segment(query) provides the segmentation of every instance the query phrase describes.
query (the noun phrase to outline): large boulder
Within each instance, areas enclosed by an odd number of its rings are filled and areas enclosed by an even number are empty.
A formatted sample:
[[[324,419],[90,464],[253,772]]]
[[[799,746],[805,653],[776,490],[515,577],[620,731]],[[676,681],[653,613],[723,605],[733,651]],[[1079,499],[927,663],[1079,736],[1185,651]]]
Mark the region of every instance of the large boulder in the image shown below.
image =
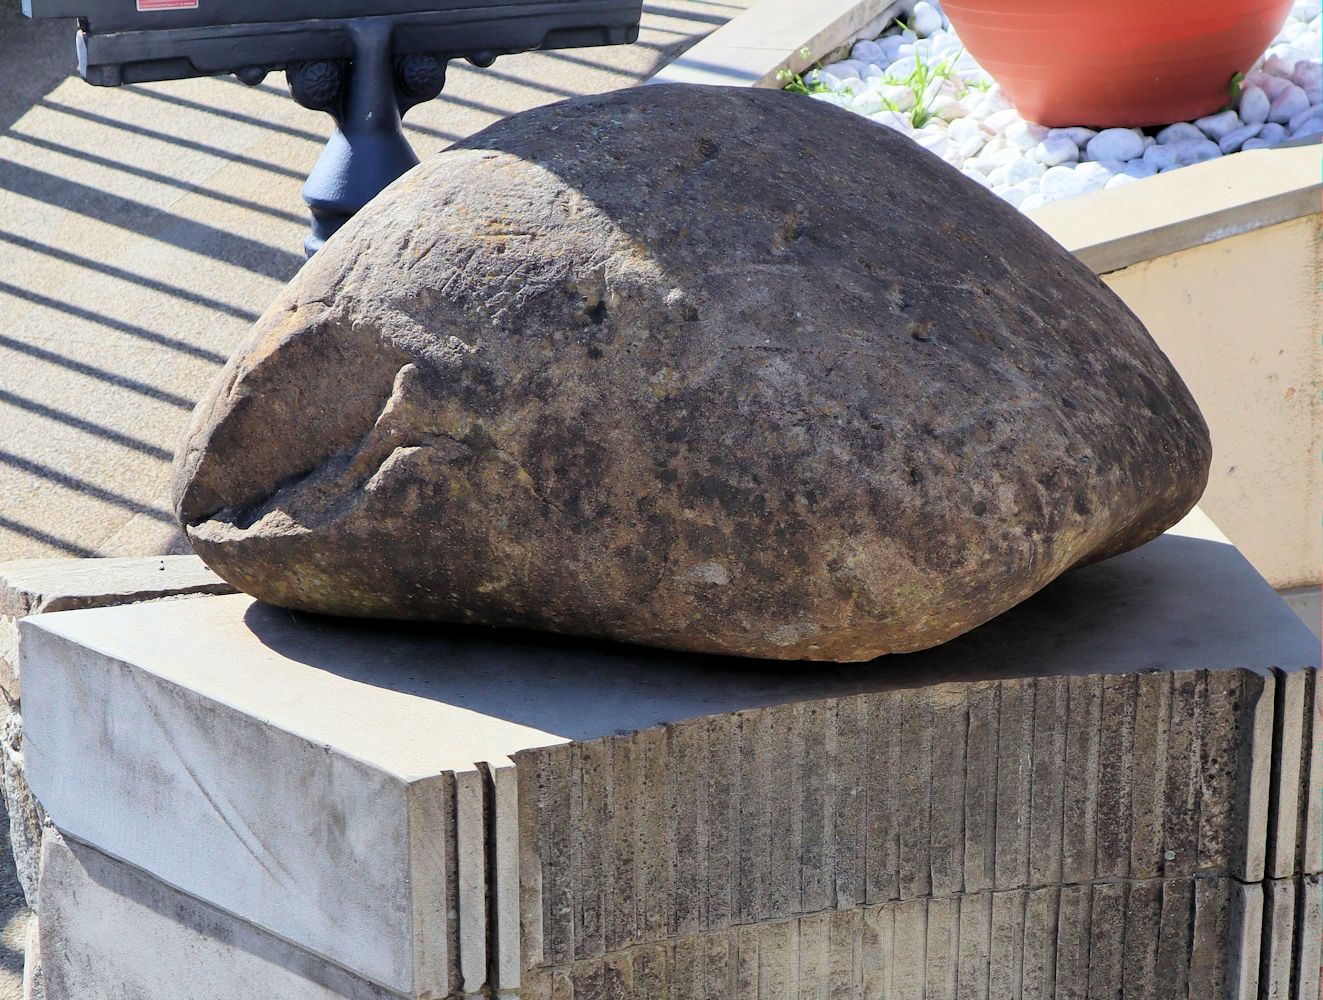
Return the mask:
[[[266,602],[325,613],[527,627],[691,650],[764,657],[853,660],[932,646],[967,631],[1030,596],[1069,568],[1140,546],[1176,522],[1201,496],[1211,455],[1205,424],[1180,378],[1134,316],[1099,280],[1020,214],[895,132],[815,101],[768,90],[655,86],[562,103],[513,117],[439,154],[392,186],[312,260],[265,315],[197,412],[177,462],[176,510],[195,549],[219,575]]]

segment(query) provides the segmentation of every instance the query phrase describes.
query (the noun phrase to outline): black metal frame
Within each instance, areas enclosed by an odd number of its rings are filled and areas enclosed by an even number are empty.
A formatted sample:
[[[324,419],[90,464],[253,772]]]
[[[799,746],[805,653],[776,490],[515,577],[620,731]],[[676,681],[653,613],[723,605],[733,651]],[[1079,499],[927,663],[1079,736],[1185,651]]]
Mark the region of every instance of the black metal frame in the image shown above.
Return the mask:
[[[196,8],[136,11],[131,0],[23,0],[27,16],[78,18],[77,46],[80,75],[91,84],[103,86],[229,74],[253,86],[271,71],[285,70],[292,95],[304,106],[330,114],[338,126],[304,187],[304,198],[312,212],[312,230],[304,245],[310,256],[349,218],[391,182],[419,161],[401,131],[401,117],[413,106],[435,98],[443,89],[447,63],[457,57],[488,67],[499,55],[522,51],[631,43],[638,37],[642,0],[505,0],[499,3],[457,0],[279,0],[280,18],[272,20],[272,0],[199,0]]]

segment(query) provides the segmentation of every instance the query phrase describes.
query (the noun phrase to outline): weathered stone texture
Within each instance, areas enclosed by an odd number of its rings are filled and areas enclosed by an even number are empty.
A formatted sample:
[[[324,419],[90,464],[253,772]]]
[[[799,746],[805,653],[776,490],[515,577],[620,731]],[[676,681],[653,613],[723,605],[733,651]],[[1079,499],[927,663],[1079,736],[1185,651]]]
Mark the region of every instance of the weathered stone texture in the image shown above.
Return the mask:
[[[1241,927],[1233,902],[1242,886],[1218,875],[1139,883],[1099,883],[1091,889],[1105,904],[1095,910],[1095,920],[1117,921],[1099,929],[1096,946],[1080,948],[1078,927],[1064,923],[1077,914],[1091,887],[1050,887],[891,902],[708,931],[629,947],[605,956],[526,971],[519,995],[526,1000],[659,1000],[777,1000],[849,997],[925,1000],[1116,998],[1123,1000],[1193,996],[1235,1000],[1260,1000],[1252,982],[1247,991],[1228,986],[1227,974],[1237,968],[1236,945],[1257,926]],[[1122,932],[1130,940],[1124,956],[1120,950]]]
[[[876,960],[882,926],[892,935],[890,976],[894,995],[973,996],[1106,996],[1125,971],[1163,995],[1222,995],[1240,922],[1259,919],[1232,899],[1250,845],[1269,840],[1268,815],[1246,784],[1271,746],[1275,677],[1246,671],[1188,671],[1068,680],[1052,677],[932,686],[756,710],[518,755],[525,872],[523,947],[525,974],[618,956],[633,947],[723,933],[733,924],[756,925],[866,905],[859,946]],[[739,781],[707,804],[730,824],[707,852],[704,790],[724,787],[727,774]],[[820,926],[800,924],[798,961],[820,966]],[[587,849],[593,832],[575,828],[574,814],[612,832],[611,850]],[[988,982],[978,987],[944,978],[948,969],[980,966]],[[616,914],[624,930],[598,934],[596,913]],[[863,885],[868,896],[843,899],[828,888]],[[1078,850],[1081,843],[1098,845],[1099,870]],[[1289,929],[1280,933],[1287,968],[1295,952]],[[873,974],[862,960],[857,987]],[[735,909],[728,905],[733,869]]]
[[[1019,213],[889,129],[773,90],[656,86],[563,103],[512,117],[438,155],[397,183],[312,260],[268,312],[199,408],[179,458],[175,506],[193,547],[224,577],[270,603],[330,613],[509,625],[743,656],[854,661],[939,645],[1016,605],[1068,569],[1137,547],[1176,522],[1202,493],[1210,458],[1206,427],[1179,377],[1133,315],[1096,277]],[[880,256],[861,250],[860,235],[891,250]],[[821,158],[823,132],[832,133],[830,167]]]

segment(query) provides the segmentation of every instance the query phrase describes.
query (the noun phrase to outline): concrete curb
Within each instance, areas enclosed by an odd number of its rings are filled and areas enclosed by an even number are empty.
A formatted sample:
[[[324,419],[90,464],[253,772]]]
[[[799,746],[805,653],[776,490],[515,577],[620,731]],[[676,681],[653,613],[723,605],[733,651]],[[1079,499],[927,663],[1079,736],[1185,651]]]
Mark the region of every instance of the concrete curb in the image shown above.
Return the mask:
[[[648,83],[676,83],[779,88],[778,74],[784,69],[801,74],[817,60],[845,44],[879,32],[891,19],[911,9],[915,0],[822,0],[809,5],[800,0],[759,0],[745,12],[705,38],[650,79]]]

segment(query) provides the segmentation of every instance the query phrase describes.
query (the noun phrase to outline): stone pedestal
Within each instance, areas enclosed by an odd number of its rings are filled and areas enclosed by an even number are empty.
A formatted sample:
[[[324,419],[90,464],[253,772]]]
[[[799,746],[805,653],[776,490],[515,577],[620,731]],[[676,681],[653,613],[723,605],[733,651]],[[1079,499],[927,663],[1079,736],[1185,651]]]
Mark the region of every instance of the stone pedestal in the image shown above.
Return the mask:
[[[192,556],[167,556],[150,558],[68,559],[18,560],[0,564],[0,697],[0,787],[9,821],[10,841],[17,879],[29,907],[36,905],[44,820],[43,812],[27,786],[25,772],[20,675],[18,664],[19,621],[30,615],[207,594],[233,593],[233,589]],[[25,1000],[41,1000],[42,993],[37,930],[31,926],[27,939],[23,993]],[[4,913],[3,920],[14,920],[13,913]]]
[[[319,620],[228,595],[32,617],[21,625],[28,781],[61,835],[47,837],[39,901],[47,992],[52,1000],[124,991],[145,1000],[498,996],[691,1000],[798,997],[937,998],[1206,997],[1318,999],[1321,779],[1317,643],[1285,605],[1199,516],[1141,551],[1071,574],[1013,612],[940,649],[853,666],[734,661],[498,631]]]

